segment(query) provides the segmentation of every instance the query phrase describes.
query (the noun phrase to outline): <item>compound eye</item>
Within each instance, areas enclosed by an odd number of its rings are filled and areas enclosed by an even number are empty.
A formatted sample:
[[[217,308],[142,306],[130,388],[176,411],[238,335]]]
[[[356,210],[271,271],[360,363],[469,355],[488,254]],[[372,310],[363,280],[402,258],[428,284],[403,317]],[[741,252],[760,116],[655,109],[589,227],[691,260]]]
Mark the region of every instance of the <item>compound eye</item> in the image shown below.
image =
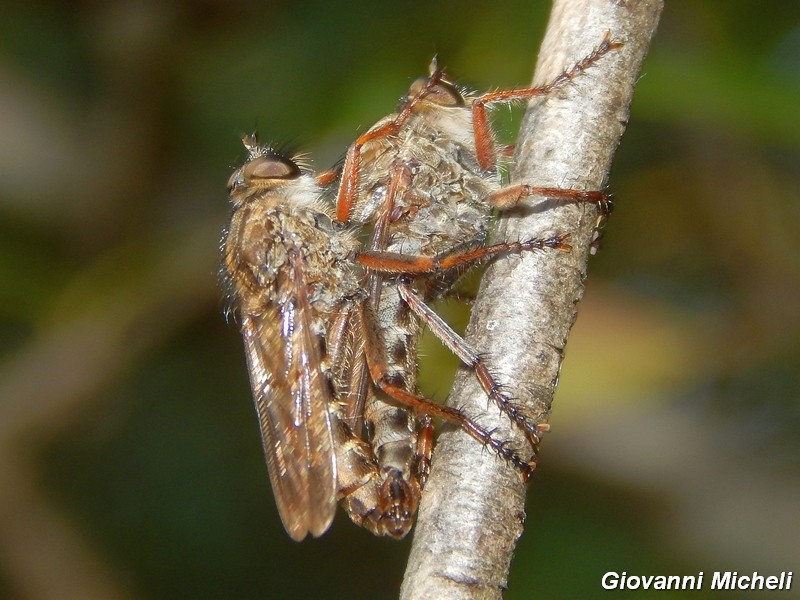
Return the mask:
[[[433,87],[429,93],[430,100],[438,104],[445,106],[464,106],[464,99],[454,85],[446,81],[442,80]]]
[[[244,180],[249,183],[254,183],[260,180],[291,179],[299,177],[301,172],[297,165],[290,160],[272,156],[261,156],[254,159],[242,168],[242,175]]]
[[[242,176],[241,169],[237,169],[230,177],[227,184],[227,189],[231,190],[233,189],[242,183]]]
[[[423,93],[426,101],[442,106],[464,106],[464,100],[462,96],[453,84],[443,79],[430,86],[428,78],[420,78],[413,82],[408,92],[407,99],[410,100]]]

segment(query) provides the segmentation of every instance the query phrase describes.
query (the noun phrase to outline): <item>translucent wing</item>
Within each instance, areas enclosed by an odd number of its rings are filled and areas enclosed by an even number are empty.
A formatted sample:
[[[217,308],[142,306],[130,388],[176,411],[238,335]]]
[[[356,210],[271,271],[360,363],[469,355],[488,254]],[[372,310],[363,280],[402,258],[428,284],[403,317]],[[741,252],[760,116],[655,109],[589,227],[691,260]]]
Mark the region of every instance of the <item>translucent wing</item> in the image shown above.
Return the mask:
[[[320,367],[320,344],[311,327],[313,314],[308,299],[299,257],[290,254],[290,266],[279,280],[276,302],[272,303],[259,315],[242,315],[242,329],[251,384],[272,486],[280,516],[289,535],[295,540],[301,540],[309,533],[317,537],[325,532],[333,519],[336,507],[336,471],[329,413],[330,389]]]

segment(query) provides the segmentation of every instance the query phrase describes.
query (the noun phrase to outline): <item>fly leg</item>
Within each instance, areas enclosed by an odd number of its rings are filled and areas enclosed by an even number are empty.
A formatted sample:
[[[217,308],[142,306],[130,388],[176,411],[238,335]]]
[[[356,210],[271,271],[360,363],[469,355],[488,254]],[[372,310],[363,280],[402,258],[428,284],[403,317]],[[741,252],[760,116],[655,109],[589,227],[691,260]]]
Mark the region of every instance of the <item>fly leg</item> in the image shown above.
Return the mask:
[[[454,268],[468,268],[483,259],[499,255],[519,252],[552,249],[568,252],[572,247],[566,243],[567,233],[544,238],[536,238],[521,242],[505,242],[468,249],[457,249],[444,252],[431,257],[369,250],[359,253],[357,260],[366,267],[379,272],[410,275],[427,274],[433,275]]]
[[[476,156],[481,167],[486,170],[494,169],[496,162],[496,148],[486,110],[487,106],[498,103],[544,96],[559,88],[564,86],[583,73],[602,57],[606,54],[621,47],[622,43],[611,40],[610,35],[606,34],[602,42],[588,55],[582,59],[571,68],[563,72],[551,81],[542,86],[507,90],[500,90],[484,94],[473,101],[472,108],[472,115]]]
[[[473,370],[480,385],[489,398],[516,424],[524,431],[534,450],[534,460],[538,450],[539,434],[549,430],[549,425],[532,421],[511,398],[491,373],[482,357],[415,293],[409,284],[402,281],[398,286],[399,293],[408,306],[428,327],[437,338],[460,359],[462,363]]]
[[[536,195],[551,198],[556,198],[564,201],[596,203],[602,216],[609,216],[611,209],[611,204],[608,194],[601,191],[586,191],[553,187],[538,187],[525,184],[514,184],[502,188],[489,195],[486,199],[492,206],[500,210],[506,210],[515,206],[524,198]]]
[[[408,100],[402,110],[394,119],[375,129],[368,131],[357,138],[353,144],[348,148],[343,166],[341,180],[336,200],[336,217],[338,221],[344,222],[348,220],[351,208],[357,196],[359,180],[359,171],[361,163],[361,151],[363,146],[373,140],[390,136],[397,133],[413,112],[417,103],[429,94],[435,85],[440,81],[443,73],[439,70],[435,70],[418,93]]]
[[[524,459],[506,443],[495,439],[492,434],[455,408],[438,405],[423,397],[407,391],[393,381],[393,376],[388,370],[384,343],[382,339],[380,326],[374,314],[369,306],[361,305],[362,326],[365,334],[365,352],[370,375],[375,385],[395,402],[410,408],[417,412],[444,419],[457,425],[479,442],[493,451],[517,469],[526,482],[535,468],[535,463]]]

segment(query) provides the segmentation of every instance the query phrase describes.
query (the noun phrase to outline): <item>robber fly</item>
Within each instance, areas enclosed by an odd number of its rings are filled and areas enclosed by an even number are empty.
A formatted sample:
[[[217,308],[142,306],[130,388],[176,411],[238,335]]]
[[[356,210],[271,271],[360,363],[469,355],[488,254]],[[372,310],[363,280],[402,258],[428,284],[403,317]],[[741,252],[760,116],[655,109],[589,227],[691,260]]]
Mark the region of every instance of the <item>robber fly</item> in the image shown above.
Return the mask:
[[[485,109],[495,103],[544,96],[572,81],[607,53],[621,46],[607,37],[595,50],[547,85],[473,95],[458,89],[433,61],[429,76],[414,82],[396,114],[384,118],[354,141],[346,154],[336,198],[338,221],[374,225],[370,247],[358,255],[358,263],[368,268],[374,317],[378,322],[372,327],[384,333],[384,363],[369,367],[377,392],[365,399],[363,414],[372,433],[372,446],[379,463],[385,471],[404,468],[407,462],[392,463],[396,455],[408,456],[416,443],[414,413],[441,417],[455,423],[514,465],[526,480],[534,468],[539,433],[548,427],[529,418],[495,380],[482,358],[427,305],[448,292],[466,269],[489,257],[512,252],[550,249],[570,251],[566,233],[528,240],[487,245],[492,208],[505,209],[516,205],[522,198],[535,195],[578,202],[597,202],[605,206],[608,198],[602,192],[501,184],[496,163],[497,151]],[[535,453],[527,460],[457,410],[432,403],[416,395],[417,341],[422,322],[469,367],[473,369],[487,395],[526,433]],[[424,482],[426,465],[421,465],[417,474]],[[429,437],[427,416],[422,428]]]
[[[269,147],[259,145],[253,135],[242,138],[249,155],[245,164],[234,172],[228,184],[232,210],[230,223],[223,235],[221,277],[230,311],[235,315],[243,335],[248,370],[272,487],[282,522],[292,539],[301,540],[308,534],[318,536],[326,532],[334,516],[337,498],[353,520],[378,535],[401,537],[409,530],[420,494],[414,483],[398,482],[381,474],[369,444],[352,431],[354,399],[366,384],[365,336],[376,346],[379,333],[366,334],[364,323],[366,293],[362,268],[352,260],[359,243],[352,231],[333,224],[332,208],[320,199],[321,190],[313,174],[298,160],[287,158]]]

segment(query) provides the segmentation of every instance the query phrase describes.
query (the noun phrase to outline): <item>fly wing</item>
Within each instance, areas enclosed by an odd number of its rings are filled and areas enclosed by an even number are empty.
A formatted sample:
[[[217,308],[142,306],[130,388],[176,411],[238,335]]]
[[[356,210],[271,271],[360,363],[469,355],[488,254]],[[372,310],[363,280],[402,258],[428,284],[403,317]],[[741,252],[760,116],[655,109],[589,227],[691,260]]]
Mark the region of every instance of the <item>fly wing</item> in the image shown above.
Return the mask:
[[[320,365],[321,353],[319,341],[312,330],[312,310],[307,297],[299,258],[292,256],[290,266],[279,284],[276,304],[272,302],[262,314],[242,316],[242,326],[248,367],[270,478],[278,509],[285,528],[292,539],[300,541],[309,533],[316,537],[322,535],[330,525],[336,509],[336,470],[329,412],[330,390]]]

